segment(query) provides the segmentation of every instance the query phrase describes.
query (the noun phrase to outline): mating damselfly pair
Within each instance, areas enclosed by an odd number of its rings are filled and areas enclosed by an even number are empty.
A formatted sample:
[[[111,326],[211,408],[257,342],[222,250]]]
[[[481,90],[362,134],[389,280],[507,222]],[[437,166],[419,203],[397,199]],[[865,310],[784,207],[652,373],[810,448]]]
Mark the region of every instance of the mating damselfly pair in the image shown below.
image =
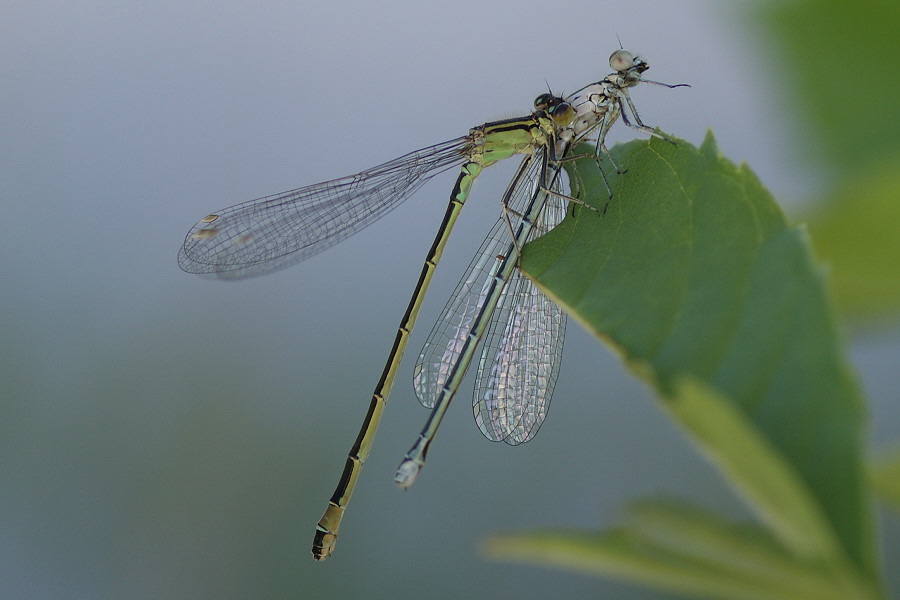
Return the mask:
[[[227,280],[265,274],[311,257],[376,221],[410,196],[436,174],[458,166],[460,170],[449,203],[403,318],[359,434],[347,458],[342,476],[317,527],[312,552],[318,561],[332,554],[342,518],[372,444],[401,359],[427,289],[454,224],[474,182],[484,168],[517,154],[523,159],[501,199],[501,214],[461,279],[419,355],[413,378],[416,395],[431,412],[421,433],[397,469],[395,481],[402,489],[411,486],[420,471],[439,425],[472,360],[479,341],[484,341],[476,376],[473,413],[480,430],[489,439],[514,445],[529,441],[543,424],[559,371],[566,319],[563,312],[518,271],[517,265],[522,245],[554,228],[565,216],[569,202],[582,203],[561,193],[561,163],[576,158],[571,152],[576,143],[595,138],[595,160],[605,157],[614,165],[604,142],[610,128],[620,115],[627,125],[657,137],[665,137],[642,122],[627,91],[641,82],[677,87],[641,79],[649,64],[620,48],[608,60],[614,72],[564,98],[547,93],[537,96],[534,112],[524,117],[491,122],[472,128],[468,135],[410,153],[355,175],[245,202],[203,217],[187,235],[177,261],[184,271]]]

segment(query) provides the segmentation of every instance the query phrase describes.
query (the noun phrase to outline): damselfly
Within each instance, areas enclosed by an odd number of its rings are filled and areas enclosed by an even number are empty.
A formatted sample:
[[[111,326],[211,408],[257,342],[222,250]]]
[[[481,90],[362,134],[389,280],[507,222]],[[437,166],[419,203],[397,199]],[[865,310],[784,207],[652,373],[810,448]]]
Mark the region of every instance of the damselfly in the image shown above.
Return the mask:
[[[615,72],[563,100],[548,93],[537,97],[532,115],[493,122],[472,128],[466,136],[421,149],[358,174],[238,204],[203,217],[188,233],[178,257],[179,267],[188,272],[226,279],[250,277],[279,269],[313,256],[374,222],[413,194],[434,175],[459,165],[460,169],[444,218],[429,252],[356,441],[349,454],[342,475],[316,531],[312,552],[317,561],[331,555],[340,523],[371,445],[427,287],[474,180],[484,168],[516,154],[525,156],[503,198],[501,218],[490,233],[431,334],[416,368],[415,388],[422,403],[434,409],[419,438],[398,469],[395,480],[402,488],[411,485],[422,466],[435,432],[471,360],[478,341],[489,327],[477,385],[483,399],[476,398],[476,421],[488,438],[519,444],[531,438],[542,424],[558,372],[565,322],[564,314],[516,270],[520,246],[556,225],[565,214],[568,198],[559,192],[560,161],[566,159],[573,144],[597,132],[597,154],[609,155],[603,140],[620,113],[628,125],[661,136],[641,122],[627,91],[639,82],[648,64],[620,49],[609,58]],[[625,105],[636,121],[632,125],[625,116]]]

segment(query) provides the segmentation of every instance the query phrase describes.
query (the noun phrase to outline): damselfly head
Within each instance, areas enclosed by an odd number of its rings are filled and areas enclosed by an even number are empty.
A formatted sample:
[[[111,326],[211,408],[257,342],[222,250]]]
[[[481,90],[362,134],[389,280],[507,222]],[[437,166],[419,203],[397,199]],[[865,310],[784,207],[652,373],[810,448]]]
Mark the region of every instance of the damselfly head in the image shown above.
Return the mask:
[[[565,127],[571,124],[574,120],[576,116],[576,111],[574,107],[567,102],[561,102],[549,110],[549,116],[557,126]]]
[[[620,49],[615,51],[610,55],[609,64],[617,73],[625,75],[627,79],[631,79],[638,80],[640,74],[649,69],[649,65],[639,57],[632,55],[628,50]]]
[[[630,52],[624,49],[620,49],[615,51],[610,55],[609,62],[611,68],[615,71],[621,72],[632,67],[634,63],[634,58]]]
[[[535,99],[534,105],[537,112],[542,112],[548,116],[557,126],[564,127],[569,125],[575,119],[575,109],[567,102],[560,97],[556,96],[551,93],[543,93]]]
[[[543,93],[536,97],[534,104],[534,108],[537,110],[547,111],[560,104],[563,103],[563,99],[548,92],[549,93]]]

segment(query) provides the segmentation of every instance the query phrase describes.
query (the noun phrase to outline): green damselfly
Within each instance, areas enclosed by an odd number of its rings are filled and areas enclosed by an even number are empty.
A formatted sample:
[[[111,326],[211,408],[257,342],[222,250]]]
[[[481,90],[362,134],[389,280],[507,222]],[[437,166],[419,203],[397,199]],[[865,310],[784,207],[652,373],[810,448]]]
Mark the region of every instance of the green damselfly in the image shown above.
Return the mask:
[[[242,203],[205,216],[188,232],[178,258],[179,267],[188,272],[228,280],[261,275],[309,258],[367,226],[400,204],[436,174],[458,166],[460,170],[446,212],[425,262],[356,440],[348,455],[341,478],[317,527],[312,552],[318,561],[332,553],[341,520],[371,446],[403,354],[426,291],[453,226],[477,176],[486,167],[517,154],[524,158],[502,200],[503,212],[435,326],[416,367],[415,388],[421,402],[433,409],[425,428],[399,467],[395,480],[402,488],[411,485],[422,466],[433,436],[469,364],[480,337],[489,330],[487,349],[504,357],[483,357],[478,380],[477,388],[489,395],[502,378],[504,389],[513,390],[518,382],[520,398],[494,396],[494,400],[476,399],[476,422],[488,438],[519,444],[531,438],[544,419],[558,371],[565,321],[563,313],[515,269],[520,247],[554,226],[565,216],[568,198],[559,192],[560,161],[568,158],[572,145],[596,132],[597,154],[609,155],[603,140],[620,113],[627,124],[660,137],[640,120],[627,91],[639,82],[648,64],[620,49],[609,58],[615,72],[563,99],[544,93],[535,100],[535,111],[525,117],[492,122],[471,129],[466,136],[418,150],[358,174]],[[519,366],[545,351],[554,358],[543,362],[526,377],[510,373],[510,351],[523,351]],[[522,333],[543,327],[539,345]],[[624,115],[626,104],[636,122],[632,125]],[[545,383],[536,386],[528,383],[537,379]]]
[[[555,226],[565,213],[565,202],[559,207],[559,200],[576,201],[558,191],[557,177],[560,161],[568,159],[571,146],[591,134],[596,134],[596,158],[603,154],[614,164],[604,142],[611,125],[621,116],[627,125],[662,139],[669,139],[642,122],[627,90],[643,81],[667,87],[682,87],[641,79],[649,65],[622,48],[611,55],[609,63],[616,71],[600,81],[583,87],[565,99],[577,112],[571,123],[557,131],[557,146],[539,149],[548,162],[533,172],[524,172],[533,156],[525,159],[503,198],[504,213],[483,244],[444,309],[418,358],[413,385],[421,404],[433,410],[420,435],[399,466],[394,481],[405,489],[415,481],[440,422],[471,362],[477,344],[487,332],[477,372],[473,408],[476,423],[487,439],[516,445],[532,439],[544,421],[558,374],[566,321],[564,313],[515,269],[520,246]],[[509,227],[509,213],[520,217],[517,229]],[[629,111],[636,122],[628,121]]]

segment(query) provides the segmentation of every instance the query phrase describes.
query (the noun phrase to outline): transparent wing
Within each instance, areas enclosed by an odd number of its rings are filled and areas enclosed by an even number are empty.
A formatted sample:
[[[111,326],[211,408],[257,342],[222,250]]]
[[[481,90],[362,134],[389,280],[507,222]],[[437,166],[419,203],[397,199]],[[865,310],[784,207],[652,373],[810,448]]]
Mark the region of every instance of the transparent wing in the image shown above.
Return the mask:
[[[505,440],[509,443],[521,443],[534,435],[543,420],[558,372],[566,318],[558,307],[547,299],[525,278],[516,271],[500,300],[491,320],[482,356],[476,387],[475,405],[476,421],[486,437],[496,441]],[[511,251],[511,242],[508,224],[501,218],[492,228],[473,259],[430,334],[419,356],[415,370],[414,387],[421,403],[428,408],[432,407],[461,351],[463,344],[482,305],[485,293],[501,262],[499,258]],[[512,226],[516,227],[516,215],[525,211],[537,184],[542,161],[539,153],[532,159],[527,158],[520,169],[524,171],[523,184],[511,194],[509,209]],[[509,396],[497,391],[512,382],[527,395],[527,402],[520,393],[518,404],[525,410],[541,416],[528,422],[529,434],[521,433],[522,426],[512,422],[512,406],[502,409],[503,402],[510,403]],[[551,195],[529,238],[537,237],[552,228],[565,216],[566,201]],[[491,377],[491,370],[498,374],[512,366],[512,354],[502,355],[503,347],[528,341],[532,348],[519,358],[533,361],[528,365],[517,365],[523,376]],[[519,311],[518,327],[510,326],[506,336],[497,328],[505,327],[513,311]],[[521,334],[531,331],[527,341]]]
[[[476,376],[473,412],[479,428],[488,439],[514,445],[526,442],[536,435],[546,417],[559,372],[567,318],[560,308],[535,287],[533,283],[516,269],[492,318],[483,342],[481,358]],[[553,228],[566,216],[567,201],[555,196],[548,196],[547,203],[529,237],[536,238]]]
[[[413,384],[419,401],[427,408],[433,408],[438,395],[446,382],[453,365],[457,362],[474,320],[483,304],[486,290],[502,261],[497,257],[508,253],[511,242],[509,228],[502,217],[492,228],[476,253],[462,278],[458,283],[428,337],[420,353],[414,372]],[[526,178],[519,181],[536,182],[541,164],[539,151],[533,156],[526,156],[519,167],[519,173],[525,172]],[[527,194],[519,194],[512,199],[519,206],[511,206],[512,210],[521,213],[526,205]]]
[[[427,408],[433,408],[440,392],[448,378],[453,366],[457,362],[473,322],[483,303],[487,285],[495,274],[500,262],[497,258],[499,252],[505,252],[509,244],[509,236],[506,223],[500,220],[490,231],[459,282],[428,337],[420,353],[414,371],[413,384],[419,402]]]
[[[227,279],[234,279],[264,274],[309,258],[366,227],[400,204],[436,174],[463,163],[472,151],[470,138],[464,137],[421,149],[357,174],[245,202],[212,214],[199,221],[187,235],[178,257],[179,266],[187,272]]]

